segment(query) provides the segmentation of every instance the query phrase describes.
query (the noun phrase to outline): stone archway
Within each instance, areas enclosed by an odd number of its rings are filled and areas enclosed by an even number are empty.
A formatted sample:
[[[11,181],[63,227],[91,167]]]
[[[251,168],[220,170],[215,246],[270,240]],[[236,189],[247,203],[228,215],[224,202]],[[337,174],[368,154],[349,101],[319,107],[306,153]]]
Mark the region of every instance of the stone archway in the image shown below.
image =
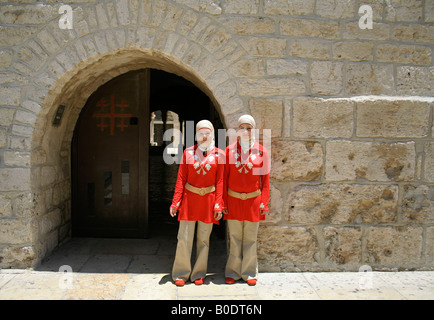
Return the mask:
[[[126,72],[143,68],[153,68],[176,74],[187,79],[208,95],[218,110],[220,105],[211,88],[207,86],[201,77],[188,66],[175,58],[154,50],[146,50],[135,48],[111,50],[104,54],[100,54],[80,63],[67,72],[58,80],[44,99],[43,106],[35,122],[34,131],[32,138],[31,167],[31,194],[33,215],[30,221],[30,226],[32,237],[31,241],[32,245],[27,248],[28,259],[27,266],[36,264],[70,235],[71,227],[71,169],[70,165],[71,141],[76,121],[87,99],[100,85],[117,76]],[[65,110],[59,125],[52,124],[57,108],[61,105],[65,106]],[[220,117],[225,123],[225,113]],[[219,113],[223,113],[220,107]]]
[[[6,196],[15,208],[13,212],[20,212],[19,217],[1,222],[4,227],[3,245],[0,249],[0,267],[17,268],[32,267],[67,238],[71,229],[70,148],[73,131],[81,109],[92,92],[102,84],[121,74],[142,68],[155,68],[182,76],[191,82],[208,96],[220,114],[220,118],[227,128],[233,127],[238,115],[249,112],[246,101],[237,92],[237,82],[227,67],[247,55],[246,51],[221,23],[200,12],[210,8],[191,8],[187,6],[173,6],[161,1],[138,2],[119,1],[105,5],[101,3],[73,6],[74,30],[60,30],[57,18],[48,20],[38,28],[25,28],[26,35],[19,43],[19,53],[12,60],[13,69],[20,71],[20,87],[9,87],[7,104],[21,109],[11,122],[11,134],[20,146],[20,151],[14,151],[14,159],[19,159],[19,165],[2,171],[2,189],[8,192]],[[59,105],[66,106],[59,126],[53,126],[52,122]],[[183,22],[179,29],[175,27],[182,15]],[[89,15],[93,12],[97,12],[98,22]],[[52,8],[56,12],[57,5]]]

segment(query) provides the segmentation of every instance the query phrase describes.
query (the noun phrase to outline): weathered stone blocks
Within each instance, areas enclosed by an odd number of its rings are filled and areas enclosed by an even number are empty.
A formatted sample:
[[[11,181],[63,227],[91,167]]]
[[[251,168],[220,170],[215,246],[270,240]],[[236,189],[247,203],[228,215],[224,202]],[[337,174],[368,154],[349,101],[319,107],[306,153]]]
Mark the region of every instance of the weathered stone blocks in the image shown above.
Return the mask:
[[[362,265],[362,228],[358,226],[338,227],[331,226],[324,228],[324,239],[325,263],[332,266],[346,266],[346,268],[351,268],[356,269]]]
[[[273,139],[272,142],[271,160],[272,160],[270,176],[274,179],[281,181],[293,181],[312,181],[321,179],[323,172],[323,151],[320,143],[309,141],[292,141],[277,139]]]
[[[399,0],[394,0],[385,8],[386,20],[391,21],[419,21],[422,19],[423,5],[421,2],[414,0],[403,1]]]
[[[392,94],[394,90],[394,84],[393,67],[390,65],[357,64],[356,64],[352,63],[346,66],[346,76],[345,89],[347,93],[351,95],[382,94]]]
[[[397,218],[398,202],[398,190],[397,186],[391,185],[377,185],[373,186],[369,185],[351,184],[324,184],[322,185],[300,185],[291,190],[287,196],[287,201],[284,207],[284,219],[291,224],[311,225],[326,224],[374,224],[395,222]]]
[[[315,0],[296,0],[292,1],[284,0],[269,0],[264,2],[264,13],[271,15],[304,15],[313,14],[315,7]]]
[[[249,35],[268,34],[274,34],[276,29],[276,25],[274,20],[268,18],[244,17],[230,17],[219,20],[227,26],[232,33],[237,34],[246,35],[251,34]]]
[[[293,227],[261,226],[258,233],[258,259],[265,268],[276,267],[283,271],[290,271],[296,269],[293,267],[303,268],[302,265],[315,265],[319,250],[319,245],[316,239],[316,232],[314,228],[310,227]],[[266,266],[268,262],[272,266]]]
[[[322,60],[327,60],[331,58],[332,54],[332,46],[330,41],[319,39],[314,38],[300,39],[297,38],[290,42],[289,52],[291,56],[296,56],[302,58]]]
[[[334,44],[333,49],[334,58],[340,59],[344,59],[352,61],[368,61],[373,60],[373,50],[374,46],[371,42],[351,41],[347,41],[343,42],[338,42]]]
[[[285,56],[286,46],[287,48],[287,43],[286,39],[277,38],[255,37],[251,36],[251,37],[241,39],[240,43],[245,49],[247,51],[253,56],[258,57],[281,57]]]
[[[255,119],[256,124],[258,128],[271,130],[271,137],[280,137],[282,134],[282,125],[283,105],[282,101],[278,100],[268,99],[259,99],[255,100],[250,100],[249,104],[252,115]]]
[[[402,211],[403,221],[407,223],[430,224],[434,223],[434,185],[405,185],[403,188],[403,192]]]
[[[402,66],[397,68],[397,90],[399,94],[420,95],[426,95],[430,96],[434,95],[434,67],[414,66]]]
[[[429,130],[429,122],[430,104],[426,102],[402,101],[375,101],[361,102],[357,103],[357,129],[356,133],[358,137],[386,137],[390,138],[409,137],[427,137]]]
[[[266,66],[267,74],[271,76],[277,76],[298,75],[303,75],[307,74],[307,62],[300,59],[282,59],[277,58],[273,59],[266,59]]]
[[[398,266],[404,268],[411,268],[420,264],[422,256],[423,236],[422,237],[423,230],[421,227],[415,226],[397,226],[395,227],[389,226],[383,227],[368,227],[367,244],[367,263],[372,266],[377,267],[379,266],[390,267]]]
[[[332,1],[326,0],[318,0],[316,3],[316,11],[317,15],[328,18],[333,19],[343,19],[351,17],[354,15],[356,4],[355,2],[343,0],[336,0]]]
[[[434,182],[434,142],[427,142],[425,145],[425,159],[424,176],[425,180],[430,182]]]
[[[263,79],[247,78],[248,79],[243,78],[239,79],[239,84],[238,91],[241,96],[264,97],[279,95],[287,95],[304,93],[306,91],[304,81],[296,77],[286,77],[284,78],[267,78]]]
[[[353,117],[354,109],[353,102],[349,101],[335,101],[306,98],[295,98],[293,104],[293,130],[295,138],[336,138],[340,137],[349,138],[353,135]]]
[[[25,189],[30,190],[30,168],[0,168],[0,191],[16,191]]]
[[[429,47],[420,46],[398,45],[400,46],[390,45],[381,45],[383,46],[378,46],[375,52],[378,61],[383,62],[395,62],[405,64],[424,65],[431,64],[431,57],[432,53]]]
[[[394,27],[393,32],[392,39],[402,41],[422,43],[434,43],[434,27],[429,25],[411,24],[406,24],[404,25],[399,25]]]
[[[16,106],[18,106],[20,98],[21,90],[19,87],[9,87],[4,86],[0,87],[0,100],[3,105]]]
[[[18,7],[15,5],[5,5],[0,8],[0,19],[3,23],[8,24],[24,24],[28,25],[41,24],[45,24],[54,19],[58,17],[58,12],[60,5],[50,5],[39,4],[35,5],[22,5]]]
[[[25,245],[23,246],[7,245],[9,246],[0,246],[0,268],[4,267],[7,268],[11,266],[15,268],[23,268],[23,269],[32,267],[34,265],[34,261],[38,258],[38,254],[35,251],[33,246],[29,246]]]
[[[310,84],[312,93],[317,94],[326,95],[330,95],[339,94],[343,88],[343,63],[339,62],[320,61],[316,61],[311,64],[311,80]]]
[[[282,196],[282,192],[276,187],[275,187],[273,183],[270,183],[270,190],[269,209],[270,209],[266,216],[266,219],[264,223],[269,224],[279,224],[282,218],[281,216],[283,201]]]
[[[361,179],[371,181],[410,181],[415,179],[415,161],[416,155],[414,142],[396,143],[366,142],[350,141],[329,141],[326,145],[327,152],[326,159],[325,178],[329,181],[344,181]]]
[[[34,26],[0,26],[0,46],[4,47],[5,46],[12,46],[21,44],[24,42],[38,31],[38,28]]]
[[[429,227],[427,228],[426,245],[426,253],[425,257],[426,261],[427,264],[432,265],[434,262],[434,227]]]
[[[280,30],[283,35],[294,36],[298,37],[303,36],[318,38],[331,39],[339,39],[339,33],[340,23],[333,21],[321,21],[314,19],[310,19],[304,18],[300,19],[292,18],[280,20]]]
[[[232,0],[228,0],[224,3],[223,7],[226,13],[241,14],[257,14],[259,10],[260,2],[259,0],[246,1]]]
[[[15,113],[15,110],[16,109],[3,107],[4,108],[0,108],[0,126],[10,126],[12,123],[13,118]]]
[[[0,67],[3,68],[7,68],[10,66],[13,59],[14,53],[14,51],[10,49],[1,49],[0,52]]]
[[[10,197],[5,194],[4,195],[0,194],[0,219],[5,218],[10,218],[13,216],[12,209],[12,202],[10,198]]]
[[[31,235],[32,233],[31,231],[32,225],[29,221],[25,220],[17,219],[0,219],[0,243],[2,244],[9,243],[15,245],[23,243],[28,243],[32,241]]]

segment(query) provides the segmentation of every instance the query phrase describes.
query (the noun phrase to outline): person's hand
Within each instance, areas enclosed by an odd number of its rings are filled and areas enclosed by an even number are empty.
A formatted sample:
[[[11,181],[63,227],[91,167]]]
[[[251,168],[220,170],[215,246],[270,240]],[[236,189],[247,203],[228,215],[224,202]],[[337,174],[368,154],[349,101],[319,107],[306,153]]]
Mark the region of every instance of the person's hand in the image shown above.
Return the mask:
[[[170,207],[170,215],[173,217],[175,217],[177,213],[178,210],[176,208]]]
[[[228,214],[228,210],[226,208],[224,211],[223,209],[223,214]]]
[[[268,211],[269,210],[264,210],[265,208],[264,204],[262,202],[259,207],[260,215],[265,215]]]
[[[220,211],[215,211],[214,213],[214,217],[216,220],[220,220],[222,217],[222,212]]]

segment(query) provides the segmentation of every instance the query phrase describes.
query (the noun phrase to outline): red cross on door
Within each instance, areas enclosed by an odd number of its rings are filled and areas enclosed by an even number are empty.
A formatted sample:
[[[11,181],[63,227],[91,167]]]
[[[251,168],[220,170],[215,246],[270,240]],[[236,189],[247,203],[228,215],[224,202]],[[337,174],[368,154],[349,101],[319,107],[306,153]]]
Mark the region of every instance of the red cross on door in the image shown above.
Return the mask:
[[[125,123],[123,118],[131,118],[133,114],[129,113],[115,113],[115,106],[120,107],[122,112],[129,105],[125,103],[124,99],[122,99],[120,104],[115,104],[115,96],[112,94],[110,98],[110,110],[108,113],[103,113],[105,107],[109,105],[105,103],[103,98],[95,105],[100,108],[98,111],[91,116],[95,118],[100,118],[96,126],[103,132],[105,127],[110,127],[110,135],[112,136],[114,135],[115,127],[119,127],[123,133],[124,129],[129,125]],[[116,124],[115,118],[121,118],[120,123]],[[104,121],[108,118],[109,124]]]

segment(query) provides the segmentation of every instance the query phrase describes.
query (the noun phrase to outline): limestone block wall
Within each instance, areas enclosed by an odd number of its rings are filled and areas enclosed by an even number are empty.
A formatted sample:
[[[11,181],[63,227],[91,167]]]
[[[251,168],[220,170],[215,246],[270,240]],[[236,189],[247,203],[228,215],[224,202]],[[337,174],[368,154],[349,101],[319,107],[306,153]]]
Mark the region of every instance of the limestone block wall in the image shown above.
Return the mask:
[[[380,269],[408,269],[432,266],[433,260],[433,207],[432,160],[432,100],[412,97],[408,98],[360,97],[328,99],[305,97],[296,97],[289,102],[290,126],[288,137],[279,137],[272,141],[272,176],[273,191],[271,201],[273,210],[260,232],[260,256],[264,269],[293,271],[302,270],[358,270],[363,264]]]
[[[89,96],[99,85],[127,71],[149,67],[176,73],[191,81],[208,95],[220,113],[226,128],[234,128],[238,115],[252,113],[260,127],[271,129],[272,180],[271,211],[259,231],[259,258],[261,271],[300,271],[357,270],[364,264],[376,269],[434,269],[434,153],[433,118],[434,82],[432,55],[434,36],[434,2],[430,0],[118,0],[69,0],[59,1],[2,0],[0,4],[0,268],[21,268],[34,266],[69,236],[71,227],[70,153],[72,134],[80,111]],[[60,126],[52,126],[52,119],[59,103],[67,106]],[[365,12],[358,13],[363,4],[372,9],[373,29],[361,27],[368,22]],[[67,4],[71,10],[59,13],[62,4]],[[59,21],[71,22],[71,27],[60,25]]]

